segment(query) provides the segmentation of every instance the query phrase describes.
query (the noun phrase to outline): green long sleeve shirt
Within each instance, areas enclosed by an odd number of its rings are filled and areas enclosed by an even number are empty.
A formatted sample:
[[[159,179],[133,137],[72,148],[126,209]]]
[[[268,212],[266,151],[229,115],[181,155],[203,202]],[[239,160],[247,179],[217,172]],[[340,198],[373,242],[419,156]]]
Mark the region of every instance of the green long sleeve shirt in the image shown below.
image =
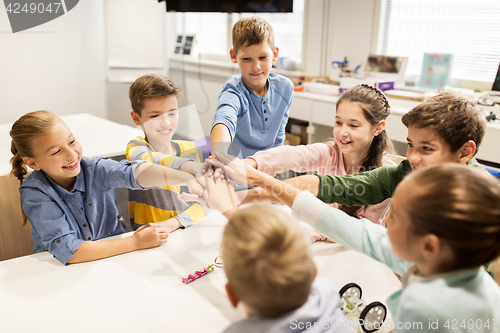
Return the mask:
[[[392,196],[396,187],[401,181],[412,169],[410,162],[406,159],[396,166],[385,166],[369,171],[352,175],[336,176],[331,176],[317,175],[319,179],[318,198],[326,203],[337,203],[348,206],[355,206],[372,205],[377,204]],[[481,167],[474,157],[467,164],[471,166]]]

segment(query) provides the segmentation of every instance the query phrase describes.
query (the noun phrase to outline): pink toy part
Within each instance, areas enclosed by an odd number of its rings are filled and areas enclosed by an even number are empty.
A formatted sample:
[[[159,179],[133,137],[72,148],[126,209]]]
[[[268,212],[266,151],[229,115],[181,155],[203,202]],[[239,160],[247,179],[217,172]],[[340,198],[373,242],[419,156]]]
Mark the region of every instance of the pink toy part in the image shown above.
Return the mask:
[[[200,271],[195,271],[194,275],[190,274],[187,278],[182,278],[182,282],[186,284],[187,284],[194,281],[198,278],[200,278],[205,275],[206,275],[212,271],[214,271],[214,267],[218,267],[221,268],[216,264],[211,264],[206,267],[208,268],[202,268],[202,270]],[[215,261],[216,262],[217,258]]]

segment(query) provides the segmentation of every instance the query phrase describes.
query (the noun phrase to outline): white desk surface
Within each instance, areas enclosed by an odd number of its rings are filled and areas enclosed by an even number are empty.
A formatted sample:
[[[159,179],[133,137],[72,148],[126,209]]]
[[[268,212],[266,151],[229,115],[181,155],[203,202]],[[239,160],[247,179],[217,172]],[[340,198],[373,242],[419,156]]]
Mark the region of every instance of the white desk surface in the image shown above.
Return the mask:
[[[86,113],[70,115],[60,117],[69,127],[83,147],[83,155],[89,157],[94,157],[98,156],[107,157],[111,157],[125,154],[127,144],[130,139],[135,128],[121,124]],[[9,134],[13,123],[8,124],[0,124],[0,176],[10,173],[11,169],[10,160],[12,156],[10,149],[11,145],[11,138]]]
[[[213,262],[219,251],[222,233],[226,220],[222,215],[212,212],[204,220],[185,230],[180,230],[171,234],[167,243],[158,248],[139,251],[88,263],[65,266],[46,252],[0,262],[0,332],[73,332],[134,332],[220,332],[231,323],[244,318],[242,308],[233,309],[227,299],[224,288],[226,281],[223,269],[219,269],[187,285],[182,283],[180,279]],[[366,256],[332,243],[314,243],[312,248],[319,275],[327,277],[337,289],[350,282],[357,282],[362,288],[364,301],[370,302],[378,300],[384,302],[388,296],[400,288],[400,283],[392,272],[385,266]],[[289,208],[277,206],[277,210]]]

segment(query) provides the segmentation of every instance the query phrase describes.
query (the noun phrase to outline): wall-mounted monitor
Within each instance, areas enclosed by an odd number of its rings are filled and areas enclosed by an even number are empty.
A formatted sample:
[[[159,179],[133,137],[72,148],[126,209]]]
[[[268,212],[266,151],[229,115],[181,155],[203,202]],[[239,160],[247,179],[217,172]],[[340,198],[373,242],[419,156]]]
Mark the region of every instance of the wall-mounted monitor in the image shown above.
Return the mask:
[[[167,11],[172,12],[226,12],[230,13],[255,12],[279,12],[284,13],[289,12],[293,12],[293,0],[224,0],[158,0],[159,2],[166,1]]]

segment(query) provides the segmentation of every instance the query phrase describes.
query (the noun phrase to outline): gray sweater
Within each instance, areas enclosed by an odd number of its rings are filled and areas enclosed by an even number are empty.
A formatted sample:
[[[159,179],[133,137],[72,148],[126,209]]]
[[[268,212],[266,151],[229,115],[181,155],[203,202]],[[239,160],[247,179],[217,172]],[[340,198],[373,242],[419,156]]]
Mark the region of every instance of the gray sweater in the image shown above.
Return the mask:
[[[278,333],[283,332],[303,332],[307,330],[309,332],[351,332],[348,328],[347,324],[344,320],[344,315],[340,308],[340,299],[338,291],[333,288],[329,281],[321,277],[317,277],[313,283],[308,301],[300,307],[275,318],[250,317],[230,325],[223,333],[268,332]]]

